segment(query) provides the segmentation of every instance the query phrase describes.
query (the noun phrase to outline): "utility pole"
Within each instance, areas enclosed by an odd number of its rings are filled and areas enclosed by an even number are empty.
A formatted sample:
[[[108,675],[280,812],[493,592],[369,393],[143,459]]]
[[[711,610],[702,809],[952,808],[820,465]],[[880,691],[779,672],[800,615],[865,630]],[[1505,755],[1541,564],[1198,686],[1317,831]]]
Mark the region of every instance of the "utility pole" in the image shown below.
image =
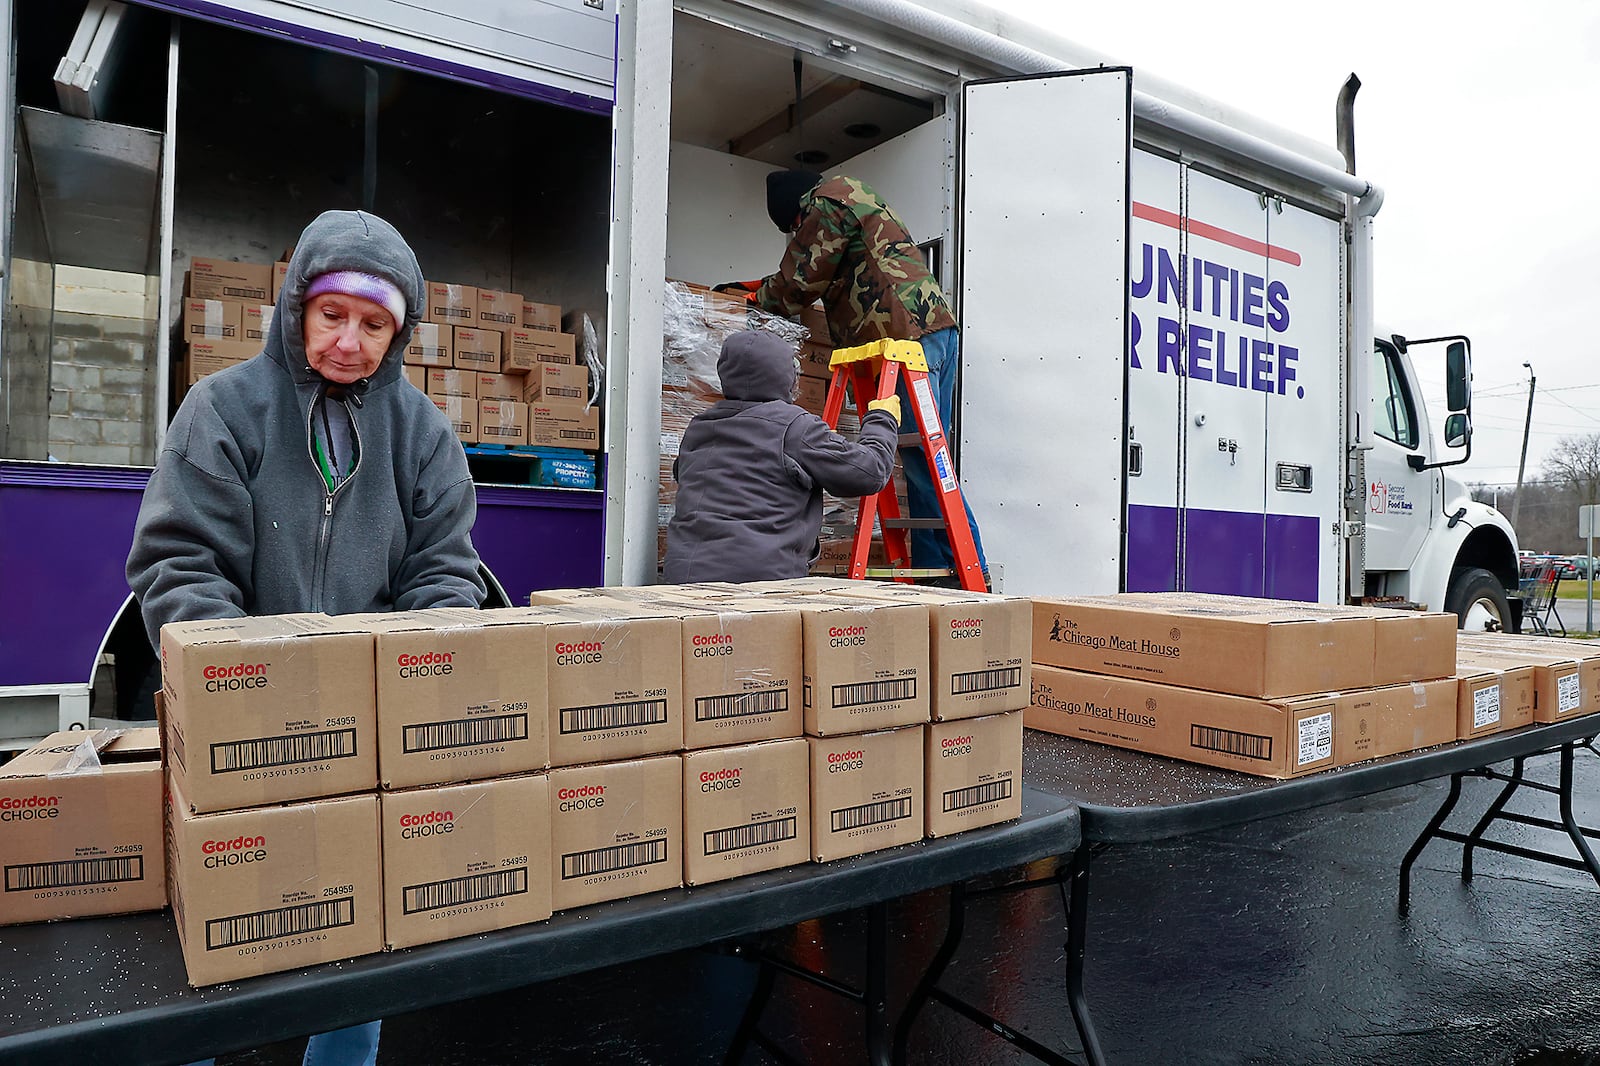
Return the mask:
[[[1533,406],[1536,378],[1528,361],[1521,364],[1530,371],[1527,411],[1515,495],[1513,500],[1510,521],[1515,532],[1522,498],[1521,493],[1523,482]]]

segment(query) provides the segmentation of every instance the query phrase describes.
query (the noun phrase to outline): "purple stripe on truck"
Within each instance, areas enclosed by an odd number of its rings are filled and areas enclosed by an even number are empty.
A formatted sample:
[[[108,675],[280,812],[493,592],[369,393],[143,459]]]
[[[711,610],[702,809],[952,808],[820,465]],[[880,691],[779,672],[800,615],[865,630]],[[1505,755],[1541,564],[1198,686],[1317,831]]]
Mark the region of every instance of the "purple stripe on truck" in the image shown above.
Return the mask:
[[[1314,601],[1318,598],[1319,524],[1315,517],[1255,514],[1190,508],[1184,513],[1186,550],[1183,587],[1191,591]],[[1127,590],[1135,592],[1168,591],[1178,588],[1178,509],[1170,507],[1129,505],[1128,512]]]

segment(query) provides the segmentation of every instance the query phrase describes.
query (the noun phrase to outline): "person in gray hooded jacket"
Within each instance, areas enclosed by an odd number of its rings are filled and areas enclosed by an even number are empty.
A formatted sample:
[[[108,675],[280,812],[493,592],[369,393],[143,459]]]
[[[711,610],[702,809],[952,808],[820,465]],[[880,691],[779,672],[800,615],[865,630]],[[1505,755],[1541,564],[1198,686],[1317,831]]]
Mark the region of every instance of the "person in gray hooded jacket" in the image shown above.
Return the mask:
[[[329,211],[312,221],[297,243],[261,355],[203,378],[189,391],[171,424],[140,509],[126,571],[153,646],[158,647],[160,625],[171,621],[301,612],[337,614],[480,604],[486,593],[470,534],[475,517],[475,493],[462,448],[443,413],[402,375],[402,353],[424,307],[423,276],[410,246],[389,223],[364,212]]]
[[[856,442],[835,433],[823,419],[792,403],[797,375],[794,347],[769,332],[746,330],[731,335],[723,345],[717,366],[724,398],[694,418],[684,433],[673,473],[678,483],[675,512],[669,524],[663,578],[668,582],[769,580],[804,576],[817,557],[824,491],[843,497],[879,493],[892,477],[900,416],[898,397],[871,401]]]
[[[309,224],[297,242],[262,354],[202,379],[191,389],[174,417],[141,504],[126,572],[154,648],[166,622],[300,612],[339,614],[482,604],[486,590],[470,535],[475,516],[475,493],[463,450],[441,410],[401,375],[402,353],[424,307],[423,276],[412,250],[392,225],[366,212],[328,211]],[[311,1037],[304,1061],[321,1066],[373,1066],[378,1051],[379,1021]]]

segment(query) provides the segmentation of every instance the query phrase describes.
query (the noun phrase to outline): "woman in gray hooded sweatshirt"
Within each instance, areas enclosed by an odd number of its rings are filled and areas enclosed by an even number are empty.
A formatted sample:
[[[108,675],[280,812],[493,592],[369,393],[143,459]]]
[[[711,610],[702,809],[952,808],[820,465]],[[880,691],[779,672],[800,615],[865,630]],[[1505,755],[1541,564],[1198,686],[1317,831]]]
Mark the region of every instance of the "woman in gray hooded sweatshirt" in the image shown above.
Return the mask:
[[[724,342],[717,368],[725,398],[695,417],[684,433],[673,473],[678,483],[675,512],[669,524],[663,578],[670,583],[720,580],[737,582],[803,577],[817,557],[824,491],[847,497],[880,492],[892,476],[901,413],[898,397],[871,401],[856,442],[835,433],[822,418],[792,403],[797,373],[794,347],[767,331],[747,330],[733,334]]]
[[[475,493],[462,448],[441,410],[402,377],[402,353],[424,307],[423,276],[411,248],[389,223],[364,212],[331,211],[311,222],[296,245],[262,354],[200,380],[188,393],[170,426],[140,509],[126,572],[154,648],[166,622],[301,612],[339,614],[481,604],[486,592],[470,533],[475,517]],[[371,1066],[377,1055],[379,1022],[312,1037],[305,1061],[320,1066]]]

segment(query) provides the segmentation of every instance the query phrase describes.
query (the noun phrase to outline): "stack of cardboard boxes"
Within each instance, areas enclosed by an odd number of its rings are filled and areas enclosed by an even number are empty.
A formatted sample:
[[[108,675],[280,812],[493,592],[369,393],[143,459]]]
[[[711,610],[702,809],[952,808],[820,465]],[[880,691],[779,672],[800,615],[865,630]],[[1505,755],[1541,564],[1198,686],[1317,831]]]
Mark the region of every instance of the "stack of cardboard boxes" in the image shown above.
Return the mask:
[[[1583,645],[1492,636],[1458,637],[1453,614],[1321,605],[1185,593],[1167,593],[1072,599],[1041,599],[1034,602],[1034,680],[1027,725],[1037,729],[1264,776],[1287,778],[1371,759],[1600,710],[1600,653]]]
[[[174,396],[179,400],[201,378],[260,353],[272,319],[276,291],[273,267],[265,264],[240,263],[218,258],[193,256],[186,276],[180,321],[183,346],[175,363]]]
[[[486,612],[458,609],[347,616],[299,615],[172,624],[162,630],[163,698],[169,774],[166,833],[171,899],[191,982],[200,985],[537,921],[559,909],[862,852],[1011,819],[1020,815],[1021,710],[1028,695],[1029,603],[1004,597],[835,582],[575,590],[536,594],[534,606]]]
[[[590,403],[589,369],[578,356],[574,335],[560,332],[560,307],[526,300],[519,294],[450,283],[428,282],[425,320],[416,329],[404,355],[407,375],[445,412],[462,443],[529,445],[599,451],[599,410]]]

